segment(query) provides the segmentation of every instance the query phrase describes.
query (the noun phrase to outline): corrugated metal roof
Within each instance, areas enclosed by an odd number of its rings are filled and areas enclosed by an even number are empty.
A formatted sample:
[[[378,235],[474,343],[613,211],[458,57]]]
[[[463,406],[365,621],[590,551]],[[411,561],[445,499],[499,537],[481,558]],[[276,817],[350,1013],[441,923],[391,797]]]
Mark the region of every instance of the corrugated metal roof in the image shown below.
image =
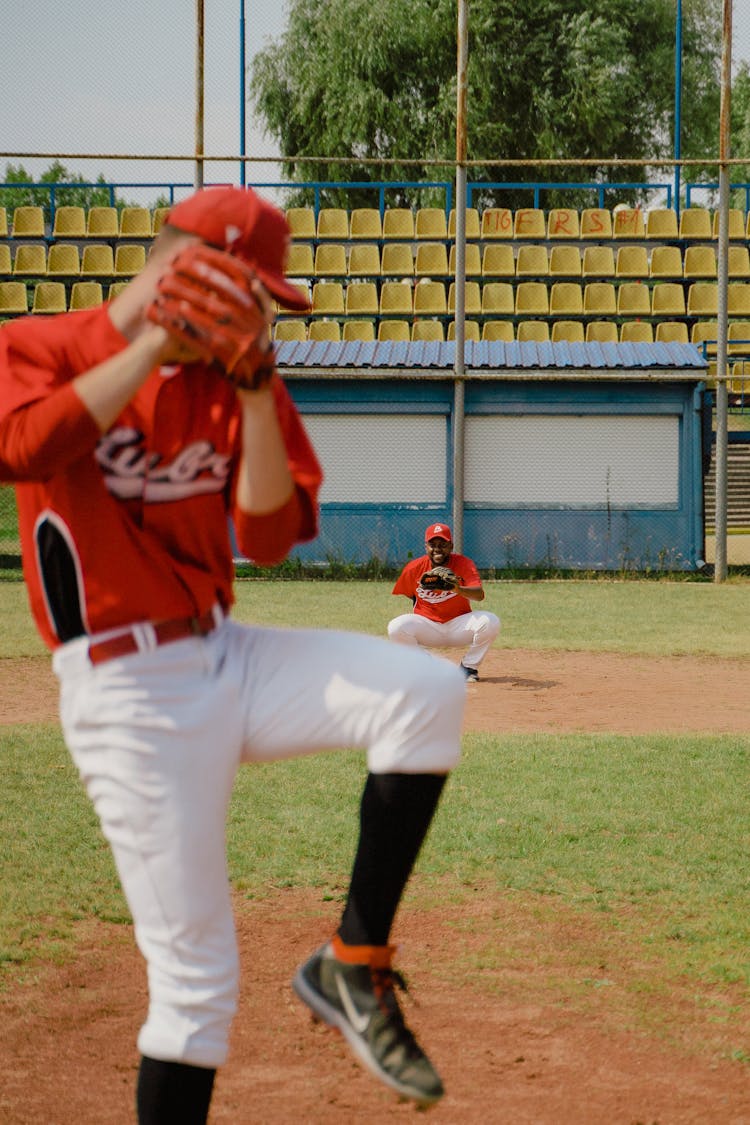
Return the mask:
[[[582,369],[706,369],[707,361],[696,346],[673,343],[555,343],[470,341],[465,344],[465,370]],[[455,362],[455,342],[334,341],[281,341],[276,344],[277,361],[279,368],[331,368],[354,369],[371,368],[452,370]]]

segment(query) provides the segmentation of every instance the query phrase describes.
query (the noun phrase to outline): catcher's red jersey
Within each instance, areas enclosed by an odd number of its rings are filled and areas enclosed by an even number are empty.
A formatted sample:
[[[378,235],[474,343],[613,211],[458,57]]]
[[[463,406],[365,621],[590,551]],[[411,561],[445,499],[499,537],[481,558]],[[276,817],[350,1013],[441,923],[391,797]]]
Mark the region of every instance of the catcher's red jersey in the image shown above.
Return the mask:
[[[405,595],[414,599],[414,613],[421,615],[438,622],[448,621],[461,615],[472,612],[471,602],[464,596],[454,591],[425,589],[419,584],[419,580],[424,573],[432,568],[433,564],[429,557],[425,555],[409,562],[404,568],[393,588],[392,593]],[[457,554],[452,554],[441,565],[448,567],[461,579],[461,586],[476,587],[481,586],[481,578],[473,561],[467,557]]]
[[[92,633],[143,620],[158,620],[202,614],[217,602],[226,609],[232,602],[233,566],[228,517],[234,518],[238,544],[246,556],[264,564],[280,560],[295,542],[312,539],[317,532],[317,495],[323,475],[300,418],[281,380],[276,376],[272,386],[296,491],[286,508],[270,516],[249,517],[235,506],[235,473],[240,455],[240,414],[234,390],[223,377],[198,364],[155,369],[107,433],[102,435],[69,383],[128,345],[103,307],[58,317],[19,320],[5,325],[0,333],[0,478],[16,483],[25,578],[37,627],[50,648],[83,633]]]

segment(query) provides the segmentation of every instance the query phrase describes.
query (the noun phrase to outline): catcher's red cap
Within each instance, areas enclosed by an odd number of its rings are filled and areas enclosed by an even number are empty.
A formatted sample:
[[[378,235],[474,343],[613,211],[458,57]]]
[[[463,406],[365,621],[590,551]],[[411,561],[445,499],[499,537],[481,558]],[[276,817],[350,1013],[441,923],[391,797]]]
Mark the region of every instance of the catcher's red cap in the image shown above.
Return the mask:
[[[286,218],[283,212],[248,188],[217,186],[203,189],[172,207],[165,222],[184,232],[194,234],[211,245],[227,250],[250,265],[270,293],[286,308],[302,311],[310,308],[307,298],[285,279],[284,271],[291,234]]]
[[[449,526],[441,523],[437,523],[427,527],[425,534],[425,543],[434,538],[444,539],[447,542],[452,542],[452,534]]]

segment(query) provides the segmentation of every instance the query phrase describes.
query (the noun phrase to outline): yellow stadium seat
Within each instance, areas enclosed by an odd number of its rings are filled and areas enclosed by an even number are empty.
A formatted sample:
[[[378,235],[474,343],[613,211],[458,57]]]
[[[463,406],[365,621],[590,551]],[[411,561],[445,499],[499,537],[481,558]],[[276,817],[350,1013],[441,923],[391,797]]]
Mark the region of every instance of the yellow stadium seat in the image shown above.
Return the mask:
[[[544,212],[537,208],[522,208],[517,210],[514,215],[513,238],[518,239],[546,239],[546,224]]]
[[[482,277],[515,277],[515,261],[512,245],[501,243],[484,245],[482,252]]]
[[[465,342],[479,342],[480,338],[480,332],[478,322],[471,320],[467,320],[464,324],[464,338]],[[447,335],[446,336],[447,340],[455,340],[456,328],[456,321],[451,321],[448,325]]]
[[[119,216],[119,222],[118,237],[122,239],[132,238],[145,239],[151,239],[151,215],[148,208],[136,206],[122,207]]]
[[[589,321],[586,326],[585,342],[610,343],[618,343],[618,332],[617,325],[614,321],[604,320],[598,321]]]
[[[739,361],[732,364],[731,374],[731,378],[728,384],[728,389],[730,393],[738,395],[747,396],[750,392],[750,362],[744,361]]]
[[[0,278],[10,276],[12,272],[12,266],[10,246],[6,243],[0,243]]]
[[[60,206],[55,209],[52,234],[53,239],[70,238],[85,238],[86,224],[86,212],[82,206]]]
[[[126,289],[129,283],[126,279],[122,281],[117,281],[110,284],[107,291],[107,300],[111,301]]]
[[[652,249],[649,265],[649,276],[653,278],[666,279],[683,277],[683,264],[682,255],[678,246],[656,246]]]
[[[14,209],[11,230],[11,238],[23,238],[30,237],[39,238],[45,236],[45,225],[43,208],[39,206],[19,206]]]
[[[307,340],[307,329],[304,319],[300,319],[288,318],[275,323],[273,336],[276,341],[298,342]]]
[[[350,315],[377,315],[379,311],[379,299],[377,287],[374,282],[362,281],[352,281],[346,286],[345,303],[345,314]]]
[[[375,208],[356,208],[351,211],[349,237],[353,239],[370,240],[380,240],[382,236],[382,222],[379,210]]]
[[[443,342],[445,338],[443,326],[441,322],[436,320],[417,320],[412,324],[411,340],[416,341]]]
[[[309,286],[307,282],[302,282],[290,280],[289,284],[291,284],[300,294],[303,299],[309,302]],[[279,304],[280,311],[286,311],[283,305]]]
[[[717,315],[718,309],[718,287],[715,283],[701,282],[695,282],[689,286],[687,304],[687,315],[693,317],[712,317]]]
[[[168,216],[170,208],[165,206],[153,208],[151,219],[151,233],[152,237],[158,236]]]
[[[481,266],[480,247],[475,243],[467,243],[465,247],[465,255],[464,272],[467,277],[481,276],[482,271]],[[456,266],[457,249],[454,243],[450,247],[448,266],[448,271],[451,275],[455,274]]]
[[[387,208],[383,215],[383,240],[412,240],[414,236],[414,215],[410,208]]]
[[[693,324],[690,335],[690,342],[701,349],[705,343],[706,347],[705,350],[707,354],[716,354],[718,334],[718,321],[699,321]]]
[[[730,240],[743,240],[747,237],[746,232],[746,227],[745,214],[743,210],[731,207],[728,211],[728,236]],[[712,230],[714,239],[718,239],[719,233],[720,213],[718,210],[714,212]]]
[[[409,322],[405,320],[381,319],[378,325],[377,339],[381,341],[389,341],[408,342],[410,339],[410,327]]]
[[[323,207],[318,211],[316,234],[317,239],[328,239],[346,242],[349,232],[349,218],[348,213],[344,208]]]
[[[49,251],[47,265],[47,277],[72,278],[77,277],[80,273],[80,254],[76,244],[59,242],[51,245]]]
[[[483,211],[481,221],[481,240],[509,239],[513,238],[513,216],[511,210],[507,208],[488,208]]]
[[[561,318],[568,318],[583,314],[583,307],[582,288],[580,284],[575,282],[556,282],[551,285],[549,296],[549,309],[550,315]]]
[[[347,273],[346,248],[343,244],[333,243],[317,245],[314,261],[314,275],[320,277],[345,277]]]
[[[348,321],[343,324],[342,333],[342,337],[344,341],[364,341],[369,342],[375,340],[375,330],[373,321],[368,320],[366,321]]]
[[[728,274],[729,278],[750,278],[750,252],[746,246],[728,246]]]
[[[478,210],[475,208],[465,208],[465,236],[467,240],[474,239],[479,239],[481,236],[481,224]],[[452,239],[456,238],[456,209],[454,208],[449,211],[448,226],[448,237]]]
[[[13,264],[13,276],[34,277],[44,277],[47,273],[47,258],[45,246],[36,244],[18,245]]]
[[[379,312],[381,317],[402,317],[413,313],[413,299],[411,286],[402,282],[387,281],[382,283],[380,290]]]
[[[448,275],[448,258],[445,244],[436,242],[424,242],[417,245],[415,259],[415,276],[420,277],[444,277]]]
[[[6,238],[8,235],[8,227],[7,208],[4,206],[0,206],[0,238]]]
[[[381,273],[380,249],[377,245],[368,243],[359,243],[350,248],[348,262],[348,275],[355,277],[378,277]]]
[[[382,255],[381,272],[384,277],[412,277],[414,273],[414,258],[410,244],[406,243],[385,243],[382,249]]]
[[[94,281],[80,281],[72,283],[69,302],[69,310],[76,310],[86,309],[99,306],[103,303],[103,289],[101,283]]]
[[[546,277],[549,273],[549,261],[546,247],[542,245],[523,245],[519,247],[516,259],[516,276],[521,277]]]
[[[465,281],[464,296],[465,304],[464,311],[466,316],[472,316],[479,315],[482,310],[480,287],[478,283],[474,281]],[[455,313],[455,305],[456,285],[452,281],[449,286],[447,306],[449,313]]]
[[[727,312],[730,317],[740,317],[745,318],[750,317],[750,284],[741,282],[729,282],[727,289]]]
[[[448,233],[445,211],[441,208],[428,207],[417,209],[415,220],[415,238],[429,240],[447,239]]]
[[[483,286],[481,311],[483,316],[496,315],[512,316],[515,310],[513,285],[506,282],[488,282]]]
[[[564,278],[580,278],[582,270],[581,252],[578,246],[566,245],[556,245],[551,247],[549,257],[549,276]]]
[[[653,325],[650,322],[634,320],[623,322],[620,328],[620,341],[623,343],[653,343],[654,339]]]
[[[618,207],[613,209],[612,222],[612,236],[616,239],[643,239],[645,235],[645,225],[643,213],[640,208]]]
[[[649,316],[651,311],[650,294],[648,285],[638,282],[625,282],[618,287],[617,294],[617,316],[639,317]]]
[[[106,206],[93,206],[87,211],[86,238],[117,238],[119,229],[119,220],[116,207]]]
[[[614,284],[610,282],[587,282],[584,287],[584,312],[585,316],[607,317],[616,315],[616,290]]]
[[[285,271],[286,275],[290,277],[312,277],[315,272],[312,245],[308,243],[301,242],[291,244],[289,248]]]
[[[531,320],[518,322],[516,338],[518,342],[527,342],[544,343],[550,341],[550,331],[549,326],[545,321]]]
[[[617,249],[616,264],[616,278],[647,278],[649,273],[649,263],[646,248],[642,246],[624,246]]]
[[[445,314],[447,310],[447,300],[444,282],[429,280],[422,280],[415,285],[413,297],[415,316],[429,316]]]
[[[544,282],[525,281],[517,284],[515,298],[515,314],[522,316],[530,316],[547,315],[549,311],[548,289]]]
[[[581,212],[580,221],[580,239],[597,240],[606,240],[612,238],[612,214],[607,208],[586,208]]]
[[[312,297],[312,314],[329,316],[344,315],[344,290],[341,282],[321,281],[313,284]]]
[[[583,325],[580,321],[564,320],[555,320],[552,325],[551,336],[551,341],[554,343],[560,342],[577,343],[582,343],[586,340]]]
[[[315,238],[316,232],[316,222],[314,209],[310,207],[294,207],[286,210],[285,214],[290,230],[292,240],[311,240]]]
[[[743,353],[750,354],[750,321],[735,320],[729,323],[727,331],[728,346],[727,349],[729,354],[734,354]],[[745,343],[737,343],[737,341],[745,341]]]
[[[613,249],[608,246],[586,246],[583,251],[582,262],[582,277],[587,278],[613,278],[615,274],[615,262]]]
[[[316,341],[337,342],[341,340],[341,330],[339,322],[334,320],[316,320],[310,322],[308,333],[308,337],[310,341]]]
[[[142,244],[123,244],[115,246],[114,267],[114,277],[119,278],[132,278],[142,270],[146,263],[146,250]]]
[[[485,321],[482,328],[482,340],[490,342],[513,342],[514,338],[514,331],[512,322],[499,320]]]
[[[35,314],[53,314],[65,312],[67,308],[66,295],[66,289],[64,283],[59,281],[45,281],[35,285],[31,312]]]
[[[574,210],[561,208],[552,208],[549,212],[547,222],[547,238],[551,240],[558,239],[578,239],[580,235],[580,224],[578,212]]]
[[[656,342],[687,344],[689,340],[687,325],[681,321],[661,321],[656,325],[655,334],[655,338]]]
[[[684,316],[686,311],[683,286],[675,282],[661,282],[653,286],[651,293],[652,307],[652,315],[656,317],[669,318],[676,316]]]
[[[647,239],[665,240],[678,238],[679,230],[676,211],[671,208],[654,208],[647,211],[646,218],[645,233]]]
[[[81,258],[81,277],[111,277],[114,273],[114,255],[112,247],[106,244],[91,244],[84,246]]]
[[[717,276],[717,262],[716,253],[712,245],[692,245],[685,248],[684,261],[684,278],[689,279],[706,278],[714,280]]]
[[[682,210],[680,214],[679,231],[679,239],[684,240],[697,240],[710,239],[712,235],[712,226],[711,215],[708,209],[701,207],[690,207]]]

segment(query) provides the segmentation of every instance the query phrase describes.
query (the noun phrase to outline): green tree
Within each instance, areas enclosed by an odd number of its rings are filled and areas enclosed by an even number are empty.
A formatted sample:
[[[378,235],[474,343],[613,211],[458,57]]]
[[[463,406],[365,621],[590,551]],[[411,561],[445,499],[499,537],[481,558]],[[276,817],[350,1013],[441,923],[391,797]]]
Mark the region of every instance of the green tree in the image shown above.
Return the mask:
[[[603,159],[599,166],[586,168],[470,167],[469,178],[486,182],[653,180],[659,170],[636,167],[610,169],[607,158],[630,160],[671,158],[673,149],[676,0],[478,0],[469,3],[468,159]],[[288,158],[283,173],[292,180],[450,180],[455,156],[456,52],[456,2],[447,0],[290,0],[286,34],[256,57],[250,90],[255,109]],[[710,0],[686,0],[683,9],[683,156],[710,159],[718,145],[719,10]],[[502,202],[511,206],[529,205],[529,191],[499,194],[489,187],[479,203]],[[545,197],[543,206],[580,202],[581,196],[572,190]],[[295,156],[338,157],[341,163],[293,160]],[[407,193],[388,198],[389,206],[405,201]],[[427,159],[446,162],[439,168],[426,164]],[[420,162],[415,166],[398,163],[406,159]]]
[[[52,194],[50,185],[66,185],[54,189],[54,206],[81,206],[87,209],[92,206],[109,206],[111,202],[109,189],[105,186],[93,186],[80,175],[72,173],[58,161],[54,161],[47,170],[42,173],[37,181],[22,165],[7,164],[4,183],[0,187],[0,206],[4,206],[9,213],[18,206],[43,206],[45,213],[45,220],[49,223],[51,219]],[[105,181],[101,173],[95,181],[95,185],[104,185]],[[126,206],[125,201],[119,201],[118,206]]]
[[[731,157],[739,159],[744,157],[747,161],[747,165],[732,165],[730,177],[733,183],[749,184],[750,180],[750,66],[744,61],[739,67],[732,83],[730,125],[730,143]],[[744,193],[732,201],[732,205],[746,209],[746,199]]]

